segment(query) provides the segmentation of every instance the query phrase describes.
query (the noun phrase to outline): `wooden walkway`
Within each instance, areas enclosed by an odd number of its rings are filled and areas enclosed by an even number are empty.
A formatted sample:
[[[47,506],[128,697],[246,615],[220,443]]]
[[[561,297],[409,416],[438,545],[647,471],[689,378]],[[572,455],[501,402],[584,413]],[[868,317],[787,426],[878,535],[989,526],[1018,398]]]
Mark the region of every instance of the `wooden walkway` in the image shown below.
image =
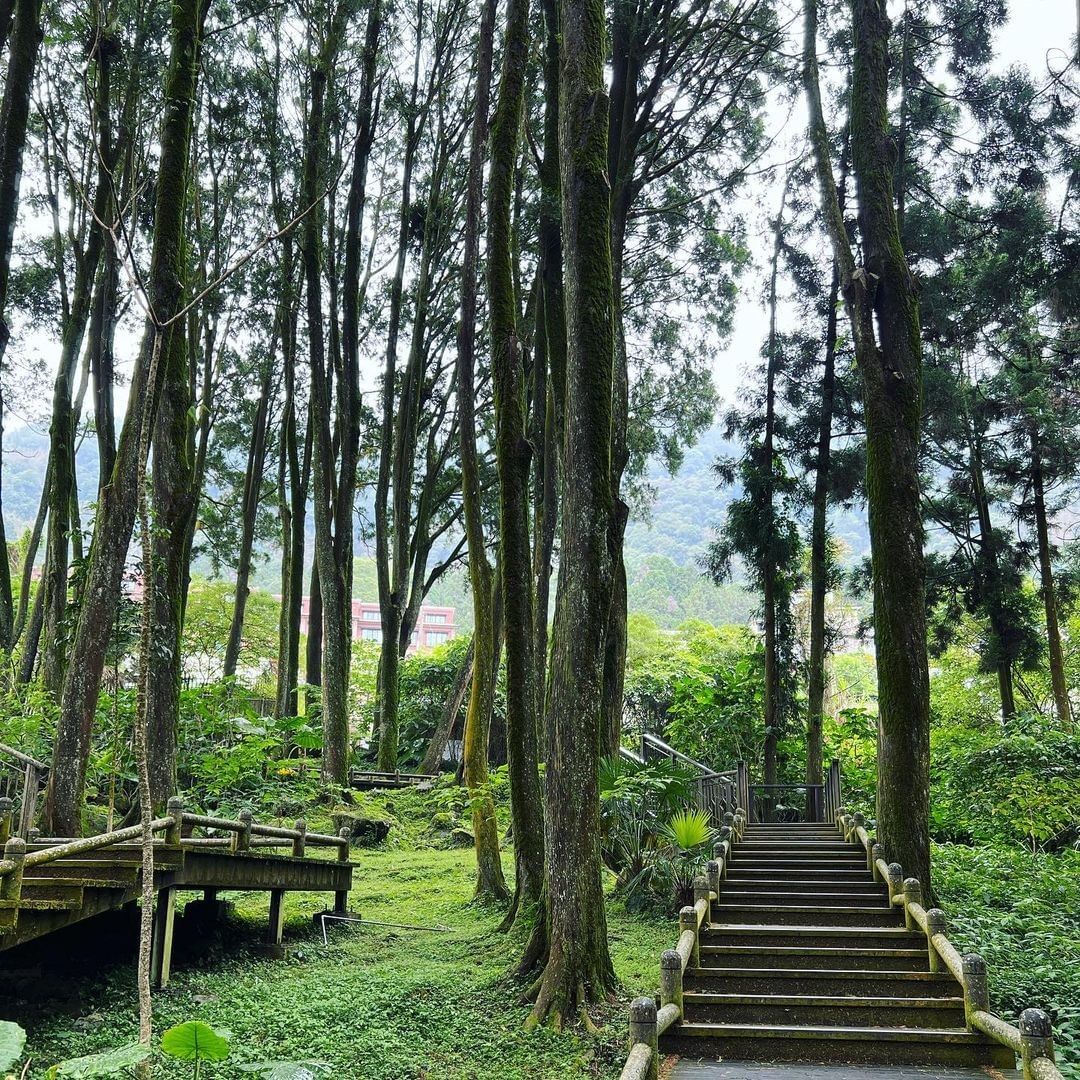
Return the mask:
[[[798,1063],[773,1065],[735,1062],[724,1063],[684,1060],[677,1063],[668,1080],[1020,1080],[1021,1074],[1014,1070],[1000,1071],[993,1068],[960,1068],[937,1066],[902,1065],[884,1066],[854,1066]]]
[[[206,902],[215,903],[218,891],[267,891],[271,897],[266,943],[274,951],[282,944],[284,896],[290,891],[334,893],[334,912],[344,913],[354,866],[348,861],[349,837],[309,833],[303,820],[290,829],[260,824],[244,813],[236,820],[189,814],[175,798],[169,805],[169,816],[155,821],[154,884],[156,899],[154,927],[153,979],[159,987],[169,981],[176,895],[181,890],[202,891]],[[141,826],[80,839],[13,837],[11,800],[0,800],[0,839],[4,840],[4,854],[0,864],[0,954],[102,913],[137,902],[142,892]],[[308,848],[336,848],[336,859],[312,857]]]

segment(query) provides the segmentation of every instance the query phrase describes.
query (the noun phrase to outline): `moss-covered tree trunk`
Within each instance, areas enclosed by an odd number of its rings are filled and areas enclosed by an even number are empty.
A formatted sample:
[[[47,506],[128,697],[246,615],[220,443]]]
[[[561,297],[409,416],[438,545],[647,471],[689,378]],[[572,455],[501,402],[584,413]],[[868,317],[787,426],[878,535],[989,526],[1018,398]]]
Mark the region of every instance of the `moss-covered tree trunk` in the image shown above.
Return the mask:
[[[168,366],[155,361],[160,357],[166,329],[178,313],[183,293],[184,222],[188,184],[188,157],[198,70],[198,51],[206,9],[201,0],[185,0],[173,6],[172,43],[165,88],[166,109],[162,120],[160,163],[155,203],[154,236],[147,282],[150,314],[132,377],[129,401],[112,475],[102,489],[84,587],[84,601],[73,640],[60,700],[60,709],[44,817],[46,829],[55,835],[77,835],[81,828],[81,808],[92,728],[110,635],[138,503],[140,478],[145,467],[143,430],[154,424]]]
[[[487,555],[483,524],[475,407],[475,348],[478,281],[478,257],[483,175],[487,141],[496,0],[485,0],[481,13],[476,58],[476,84],[467,179],[460,321],[458,328],[457,398],[459,411],[463,509],[468,546],[468,562],[474,613],[472,676],[463,737],[463,779],[470,797],[477,864],[476,898],[503,902],[509,899],[499,851],[499,836],[488,772],[488,746],[495,687],[494,655],[496,650],[493,588],[497,587]]]
[[[1072,727],[1073,717],[1066,676],[1052,560],[1045,492],[1045,479],[1038,433],[1033,426],[1030,437],[1031,457],[1030,471],[1033,499],[1033,509],[1036,527],[1041,592],[1044,606],[1047,635],[1048,654],[1055,707],[1059,723],[1068,730]]]
[[[2,366],[11,330],[6,320],[6,304],[15,227],[18,211],[23,156],[35,68],[42,35],[40,0],[15,0],[9,41],[7,75],[3,98],[0,104],[0,366]],[[0,514],[0,573],[0,650],[9,652],[12,642],[13,604],[6,536],[2,512]],[[3,400],[0,396],[0,439],[2,435]]]
[[[823,784],[823,723],[826,682],[826,598],[829,586],[831,558],[828,548],[828,509],[833,418],[835,403],[835,359],[838,333],[839,271],[834,259],[828,302],[817,443],[814,468],[815,473],[812,508],[810,567],[810,591],[806,766],[806,784]]]
[[[549,1018],[557,1027],[571,1011],[608,994],[614,986],[600,869],[598,781],[605,637],[611,599],[613,494],[611,484],[613,369],[615,357],[610,194],[607,164],[607,94],[605,86],[605,14],[602,0],[562,0],[560,7],[560,156],[567,329],[566,417],[559,585],[557,592],[545,800],[550,941],[546,964],[534,987],[535,999],[530,1024]]]
[[[858,220],[864,266],[857,265],[844,227],[821,102],[816,51],[817,0],[805,0],[804,80],[810,115],[810,133],[822,194],[823,214],[841,274],[841,287],[851,320],[856,357],[863,386],[867,449],[867,494],[871,540],[879,716],[877,807],[878,837],[889,859],[901,862],[906,873],[920,878],[929,893],[929,681],[926,645],[925,579],[918,454],[922,407],[921,338],[917,289],[900,241],[893,191],[894,147],[888,131],[889,24],[884,0],[852,0],[853,58],[851,101],[851,158],[858,189]]]
[[[529,512],[529,489],[532,449],[529,441],[523,349],[518,331],[519,301],[515,280],[512,205],[524,107],[525,73],[529,49],[529,0],[508,0],[498,101],[494,116],[488,189],[487,286],[496,425],[496,452],[499,482],[500,556],[507,668],[506,734],[517,887],[515,901],[518,919],[541,928],[545,925],[540,905],[544,889],[544,819],[538,765],[533,575]],[[539,954],[542,940],[532,945]]]

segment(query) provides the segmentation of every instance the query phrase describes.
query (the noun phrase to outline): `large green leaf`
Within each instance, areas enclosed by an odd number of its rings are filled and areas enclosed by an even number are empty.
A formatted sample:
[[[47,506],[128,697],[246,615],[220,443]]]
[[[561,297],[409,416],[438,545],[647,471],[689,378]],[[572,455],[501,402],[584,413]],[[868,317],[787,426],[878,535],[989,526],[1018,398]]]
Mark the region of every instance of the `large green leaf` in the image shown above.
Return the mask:
[[[162,1036],[161,1048],[167,1055],[180,1060],[218,1062],[225,1060],[229,1053],[229,1040],[225,1034],[200,1021],[188,1021],[168,1029]]]
[[[126,1045],[107,1051],[64,1061],[53,1067],[48,1074],[50,1078],[77,1078],[83,1080],[90,1078],[118,1075],[124,1073],[145,1061],[152,1055],[152,1050],[147,1044],[135,1043]]]
[[[20,1025],[11,1021],[0,1021],[0,1069],[11,1069],[21,1058],[27,1037],[26,1032]]]

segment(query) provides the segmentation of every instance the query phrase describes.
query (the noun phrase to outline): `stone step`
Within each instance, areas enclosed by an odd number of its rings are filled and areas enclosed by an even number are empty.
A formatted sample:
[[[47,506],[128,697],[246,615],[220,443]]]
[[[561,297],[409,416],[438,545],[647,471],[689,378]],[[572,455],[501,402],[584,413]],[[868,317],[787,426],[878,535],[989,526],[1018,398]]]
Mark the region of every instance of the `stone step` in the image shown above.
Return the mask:
[[[964,1005],[962,996],[934,997],[835,996],[788,994],[745,994],[690,991],[683,996],[687,1022],[775,1024],[787,1026],[807,1025],[937,1028],[964,1028]]]
[[[731,923],[723,925],[714,923],[703,929],[701,942],[710,945],[741,945],[754,948],[782,946],[884,948],[925,948],[925,937],[922,933],[908,931],[903,926],[887,927],[856,927],[735,924]]]
[[[739,906],[761,905],[770,906],[801,906],[805,905],[840,906],[877,905],[887,910],[890,906],[883,890],[841,891],[842,886],[833,886],[828,889],[810,888],[785,890],[771,889],[745,889],[740,886],[725,883],[721,886],[720,895],[721,903]]]
[[[728,1060],[835,1062],[876,1064],[881,1063],[987,1065],[1003,1068],[1014,1068],[1016,1063],[1012,1052],[986,1037],[960,1028],[946,1029],[833,1026],[792,1026],[737,1024],[684,1023],[674,1026],[661,1040],[661,1050],[695,1056],[709,1055]]]
[[[734,846],[736,851],[758,850],[760,849],[777,850],[839,852],[859,852],[855,846],[841,839],[807,838],[753,838],[745,837]]]
[[[857,856],[840,855],[820,857],[782,857],[774,858],[764,855],[753,855],[739,854],[732,857],[728,864],[731,869],[785,870],[802,872],[817,870],[833,871],[844,870],[854,870],[869,873],[865,860]]]
[[[720,993],[838,996],[939,997],[952,997],[961,991],[952,975],[923,971],[876,969],[826,969],[751,967],[738,969],[707,966],[708,957],[702,957],[702,966],[687,969],[684,979],[684,989]]]
[[[701,945],[702,967],[734,969],[752,967],[846,970],[874,970],[881,968],[896,970],[929,970],[928,954],[926,948],[882,948],[785,945],[779,946]]]
[[[781,883],[786,886],[803,883],[812,884],[839,881],[849,881],[874,882],[871,872],[864,867],[801,870],[794,870],[784,866],[771,865],[755,866],[747,866],[731,863],[725,876],[725,881],[762,881],[766,880]]]
[[[744,877],[738,876],[733,870],[722,882],[722,888],[756,895],[785,894],[793,890],[814,890],[817,895],[839,892],[850,894],[880,896],[884,903],[885,886],[871,879],[867,874],[865,880],[857,878],[845,878],[807,881],[801,878],[796,879]]]
[[[809,904],[787,906],[779,905],[729,903],[721,893],[720,903],[713,905],[713,923],[722,925],[728,923],[744,925],[794,925],[814,927],[877,926],[895,926],[903,920],[898,908],[866,905],[832,906]]]

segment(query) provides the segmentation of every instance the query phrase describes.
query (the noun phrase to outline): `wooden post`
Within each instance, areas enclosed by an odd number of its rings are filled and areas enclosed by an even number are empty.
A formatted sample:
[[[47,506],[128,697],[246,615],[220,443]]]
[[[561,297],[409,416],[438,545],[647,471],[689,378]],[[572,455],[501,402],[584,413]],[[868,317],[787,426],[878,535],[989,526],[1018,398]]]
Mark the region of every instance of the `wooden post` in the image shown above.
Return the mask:
[[[681,957],[676,950],[667,950],[661,954],[660,963],[660,987],[661,1005],[673,1004],[677,1005],[681,1019],[684,1009],[683,982],[683,970]]]
[[[947,924],[945,912],[937,908],[932,908],[927,913],[927,925],[926,930],[927,936],[928,956],[930,971],[935,973],[943,971],[944,966],[932,940],[935,934],[947,934]]]
[[[688,930],[693,933],[694,941],[688,965],[695,968],[700,967],[700,939],[695,908],[685,905],[679,912],[679,922],[680,936]]]
[[[921,884],[917,878],[908,878],[903,882],[904,902],[904,914],[906,930],[912,931],[919,928],[910,910],[909,905],[914,904],[922,905],[923,899]]]
[[[24,862],[26,854],[26,842],[20,837],[9,837],[4,846],[4,859],[13,863],[13,869],[0,878],[0,899],[16,902],[20,899],[24,869]]]
[[[251,811],[247,810],[241,810],[238,817],[243,827],[234,835],[233,852],[242,852],[250,850],[252,817]]]
[[[171,971],[171,958],[175,921],[175,889],[171,887],[159,889],[153,923],[152,951],[151,956],[151,982],[155,987],[162,988],[168,985]]]
[[[0,798],[0,844],[5,844],[12,834],[13,801],[9,798]]]
[[[307,825],[304,819],[296,820],[295,828],[301,835],[293,840],[292,853],[292,857],[304,857],[306,852],[306,839]]]
[[[24,778],[24,784],[22,802],[18,831],[19,835],[26,836],[33,824],[37,811],[37,801],[40,778],[37,766],[27,762]]]
[[[643,1043],[649,1047],[651,1051],[648,1069],[645,1074],[645,1080],[659,1080],[659,1062],[657,1020],[657,1009],[654,999],[647,997],[636,998],[631,1004],[629,1031],[631,1050],[637,1043]]]
[[[181,846],[182,830],[183,800],[178,796],[171,796],[167,804],[167,816],[171,819],[164,836],[166,846],[175,848]]]
[[[281,946],[283,935],[285,889],[272,889],[270,893],[269,915],[267,933],[267,944],[271,946]]]
[[[707,927],[712,921],[712,907],[710,895],[711,893],[709,879],[706,875],[700,875],[694,879],[693,889],[695,908],[700,900],[705,900],[705,914],[701,924]]]
[[[348,842],[351,835],[349,827],[343,827],[339,832],[339,837],[342,842],[338,849],[338,861],[347,863],[349,855]],[[348,890],[337,890],[335,894],[334,914],[343,914],[347,913],[348,895]]]
[[[973,1014],[978,1011],[989,1012],[989,1000],[987,971],[985,962],[981,955],[972,953],[961,956],[966,1025],[969,1030],[976,1030],[972,1021]]]
[[[1034,1080],[1033,1063],[1040,1058],[1055,1062],[1051,1020],[1047,1013],[1037,1008],[1029,1008],[1022,1012],[1019,1021],[1021,1041],[1021,1056],[1024,1080]]]

